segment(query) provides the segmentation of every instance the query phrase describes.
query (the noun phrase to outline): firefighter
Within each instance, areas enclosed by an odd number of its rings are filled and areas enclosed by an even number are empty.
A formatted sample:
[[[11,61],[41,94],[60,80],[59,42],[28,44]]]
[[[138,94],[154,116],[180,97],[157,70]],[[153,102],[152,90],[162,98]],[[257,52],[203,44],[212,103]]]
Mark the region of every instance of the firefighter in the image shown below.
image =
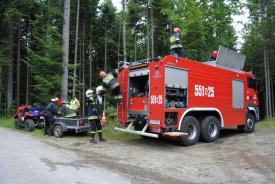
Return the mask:
[[[88,117],[90,124],[90,132],[91,136],[90,141],[92,143],[96,143],[95,136],[96,132],[98,132],[99,137],[99,141],[105,141],[105,139],[103,137],[102,130],[102,126],[100,122],[100,117],[101,109],[104,99],[103,95],[105,91],[103,87],[104,86],[98,86],[96,89],[96,94],[90,89],[86,91],[86,114]]]
[[[115,99],[115,100],[120,101],[122,100],[122,96],[120,92],[120,88],[119,83],[117,79],[114,75],[114,74],[116,74],[111,72],[107,73],[103,71],[100,71],[99,76],[100,80],[101,78],[105,87],[106,86],[111,92]]]
[[[53,135],[52,128],[54,121],[54,116],[57,115],[57,105],[60,105],[60,99],[56,97],[57,98],[51,99],[51,100],[45,108],[45,112],[44,116],[45,118],[44,135],[51,135],[49,136]]]
[[[218,51],[216,50],[214,51],[213,51],[210,58],[209,57],[209,61],[215,61],[216,60],[218,55]]]
[[[172,55],[176,55],[184,58],[185,56],[185,55],[182,45],[180,41],[180,28],[176,27],[175,27],[172,34],[170,36],[170,54]]]
[[[77,116],[80,105],[79,100],[75,98],[71,100],[70,103],[68,103],[65,101],[64,101],[62,106],[60,112],[63,116],[67,118],[71,117],[75,117]]]

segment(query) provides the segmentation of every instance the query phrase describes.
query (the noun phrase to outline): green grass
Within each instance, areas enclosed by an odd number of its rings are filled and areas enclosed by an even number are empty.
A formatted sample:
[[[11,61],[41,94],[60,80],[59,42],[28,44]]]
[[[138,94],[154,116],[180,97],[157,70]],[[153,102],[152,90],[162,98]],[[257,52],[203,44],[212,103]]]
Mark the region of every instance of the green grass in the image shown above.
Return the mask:
[[[14,129],[14,119],[12,118],[4,118],[0,117],[0,127]],[[42,137],[43,135],[43,130],[41,129],[34,129],[31,133],[33,135],[38,137]],[[23,126],[19,131],[18,129],[18,131],[26,133],[30,133],[29,132],[26,132]]]
[[[104,129],[104,136],[108,139],[115,139],[119,140],[136,139],[141,137],[138,135],[130,134],[118,131],[115,131],[114,128],[117,125],[116,121],[112,120],[109,120],[108,123]],[[275,119],[266,119],[257,123],[257,128],[275,128]],[[4,118],[0,117],[0,127],[14,129],[14,119],[12,118]],[[23,127],[21,130],[17,130],[23,133],[27,133],[37,137],[43,137],[43,129],[34,129],[34,131],[30,132],[26,132]]]
[[[275,119],[266,119],[257,123],[257,129],[258,127],[261,128],[275,128]]]
[[[116,139],[120,140],[125,139],[131,139],[140,138],[140,136],[126,133],[121,132],[114,130],[115,125],[116,127],[116,122],[114,121],[109,121],[107,125],[104,129],[103,132],[104,136],[108,139]],[[0,116],[0,127],[14,129],[14,119],[12,118],[1,118]],[[37,137],[43,137],[43,129],[39,129],[35,128],[34,131],[30,132],[26,132],[23,127],[22,129],[18,130],[19,132],[26,133],[30,134]],[[81,136],[79,137],[84,137],[82,136]],[[70,135],[69,136],[70,138]]]
[[[9,128],[14,128],[14,119],[10,118],[2,118],[1,116],[0,121],[0,127]]]

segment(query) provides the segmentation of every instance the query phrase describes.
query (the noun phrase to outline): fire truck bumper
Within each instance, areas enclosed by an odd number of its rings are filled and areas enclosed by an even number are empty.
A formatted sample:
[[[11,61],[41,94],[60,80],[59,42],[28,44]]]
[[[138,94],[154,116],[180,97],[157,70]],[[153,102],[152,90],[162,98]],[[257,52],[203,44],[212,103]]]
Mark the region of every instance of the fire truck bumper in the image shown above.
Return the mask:
[[[119,128],[115,127],[115,131],[116,130],[129,133],[138,135],[150,137],[155,138],[159,138],[159,135],[158,134],[150,133],[146,132],[146,130],[148,127],[148,122],[141,131],[139,131],[131,129],[133,125],[133,123],[130,123],[127,128]]]

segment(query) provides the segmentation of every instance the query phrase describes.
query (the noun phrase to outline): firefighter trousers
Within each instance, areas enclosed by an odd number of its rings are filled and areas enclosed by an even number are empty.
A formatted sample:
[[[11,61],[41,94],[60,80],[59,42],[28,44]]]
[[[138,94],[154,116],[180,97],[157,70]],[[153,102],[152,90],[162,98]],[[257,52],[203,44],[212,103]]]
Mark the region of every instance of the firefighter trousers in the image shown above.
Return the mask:
[[[91,134],[95,134],[97,131],[98,133],[102,132],[102,127],[101,123],[99,119],[91,119],[90,121],[89,119],[90,125],[90,132]]]
[[[45,116],[45,120],[44,131],[44,135],[49,134],[47,135],[51,135],[53,134],[52,130],[53,132],[52,128],[54,127],[52,127],[54,123],[54,119],[52,114],[49,113],[48,115],[46,112]]]

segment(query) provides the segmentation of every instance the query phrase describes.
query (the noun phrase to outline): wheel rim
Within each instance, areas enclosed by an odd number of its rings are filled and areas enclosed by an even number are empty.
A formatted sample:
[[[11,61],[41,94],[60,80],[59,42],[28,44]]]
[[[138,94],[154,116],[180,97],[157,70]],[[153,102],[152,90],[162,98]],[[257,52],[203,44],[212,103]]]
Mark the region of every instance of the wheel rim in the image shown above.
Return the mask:
[[[247,120],[247,125],[246,125],[248,129],[252,129],[254,124],[253,121],[254,120],[248,119]]]
[[[209,132],[210,137],[215,137],[216,136],[218,131],[218,127],[217,124],[213,123],[215,122],[210,122],[208,129],[208,134]]]
[[[190,124],[189,126],[188,124],[187,131],[189,134],[188,139],[191,140],[195,139],[195,138],[197,134],[197,128],[192,124]]]
[[[61,131],[60,128],[56,128],[55,130],[55,134],[56,136],[60,136]]]

